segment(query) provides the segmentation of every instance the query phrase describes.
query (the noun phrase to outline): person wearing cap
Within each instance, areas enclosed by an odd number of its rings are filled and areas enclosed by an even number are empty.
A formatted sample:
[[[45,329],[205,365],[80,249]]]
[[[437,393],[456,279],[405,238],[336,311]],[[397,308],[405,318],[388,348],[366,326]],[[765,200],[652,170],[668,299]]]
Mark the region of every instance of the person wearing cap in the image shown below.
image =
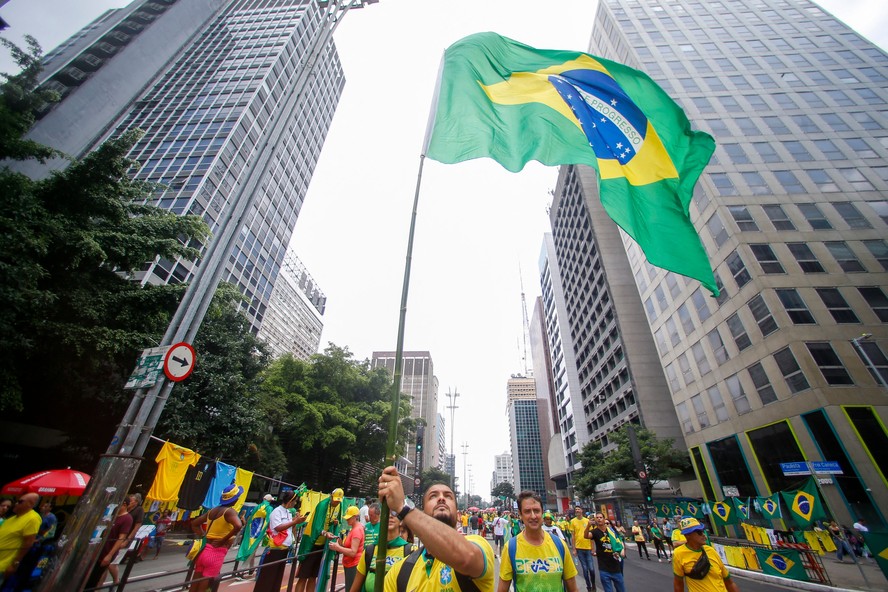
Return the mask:
[[[524,531],[518,534],[504,549],[500,569],[497,592],[509,592],[509,588],[514,579],[516,592],[577,592],[576,577],[577,571],[571,555],[566,549],[564,541],[553,533],[545,531],[541,497],[534,491],[521,491],[517,500],[520,516],[525,525]],[[550,525],[552,520],[551,514],[547,513]]]
[[[739,588],[733,580],[716,550],[706,543],[705,527],[695,518],[683,518],[678,525],[687,542],[674,550],[672,561],[674,580],[674,592],[684,592],[685,582],[689,592],[739,592]]]
[[[391,567],[411,554],[414,549],[411,543],[413,537],[409,533],[409,529],[402,525],[395,511],[391,510],[387,526],[387,551],[384,572],[387,574]],[[350,589],[343,590],[345,592],[374,592],[375,586],[376,562],[376,543],[365,545],[364,552],[357,566],[357,572]]]
[[[365,530],[359,519],[360,511],[356,506],[351,506],[345,512],[343,516],[350,530],[342,544],[336,542],[337,536],[329,532],[325,535],[330,541],[328,548],[333,551],[343,555],[342,562],[345,575],[345,591],[350,590],[357,571],[357,566],[361,559],[363,553],[365,536]]]
[[[560,527],[553,522],[553,516],[550,511],[543,512],[543,525],[542,527],[543,531],[548,532],[560,538],[566,542],[566,538]]]
[[[331,495],[321,500],[316,506],[313,511],[310,524],[303,534],[297,553],[299,563],[296,575],[296,592],[311,592],[315,590],[320,569],[323,560],[327,555],[328,532],[338,537],[341,522],[340,515],[342,510],[341,503],[345,494],[341,488],[337,488],[332,491]]]
[[[279,592],[284,574],[287,556],[294,541],[292,527],[306,521],[306,517],[298,513],[293,517],[290,512],[300,500],[299,491],[289,491],[282,494],[283,503],[274,509],[269,516],[268,522],[269,540],[279,533],[286,533],[286,537],[276,543],[272,540],[269,541],[268,549],[260,564],[259,574],[254,588],[254,592]]]
[[[686,543],[686,539],[684,535],[683,535],[679,526],[682,519],[676,518],[676,527],[672,531],[670,538],[673,554],[674,555],[675,550]]]
[[[206,543],[195,561],[194,568],[194,577],[201,580],[193,583],[190,588],[190,592],[201,592],[210,588],[211,580],[219,576],[225,557],[235,538],[243,526],[237,511],[233,507],[243,493],[243,487],[233,484],[225,488],[220,497],[219,505],[191,521],[191,526],[196,536],[204,536],[203,524],[208,523],[206,530]]]

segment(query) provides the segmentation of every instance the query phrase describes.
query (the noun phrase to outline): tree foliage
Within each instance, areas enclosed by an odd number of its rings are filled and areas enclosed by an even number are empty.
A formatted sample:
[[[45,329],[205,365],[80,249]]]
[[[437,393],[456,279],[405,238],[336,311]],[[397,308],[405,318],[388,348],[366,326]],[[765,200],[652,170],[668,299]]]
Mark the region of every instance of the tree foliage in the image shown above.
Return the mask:
[[[429,467],[422,471],[420,478],[421,479],[420,490],[424,491],[432,485],[442,483],[448,486],[451,486],[453,480],[451,475],[436,467]]]
[[[610,441],[616,444],[615,448],[608,452],[603,452],[599,441],[591,441],[584,446],[579,457],[582,467],[575,481],[575,487],[582,496],[592,497],[597,485],[616,480],[639,480],[630,448],[628,432],[626,426],[610,434]],[[687,451],[676,448],[673,438],[658,439],[654,433],[647,429],[635,427],[637,439],[641,455],[649,481],[653,483],[681,475],[690,469],[690,462]]]
[[[508,499],[515,500],[517,499],[514,489],[513,485],[507,482],[503,482],[496,485],[491,491],[491,496],[495,498],[499,498],[504,497]]]

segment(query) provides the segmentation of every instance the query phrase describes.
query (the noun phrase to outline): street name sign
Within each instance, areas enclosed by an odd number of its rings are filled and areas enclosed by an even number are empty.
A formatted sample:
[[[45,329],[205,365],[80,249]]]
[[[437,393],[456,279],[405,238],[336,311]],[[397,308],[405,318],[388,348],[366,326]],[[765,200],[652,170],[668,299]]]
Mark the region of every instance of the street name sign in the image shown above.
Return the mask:
[[[171,381],[176,382],[184,380],[193,372],[195,364],[195,352],[193,348],[189,343],[181,342],[171,346],[164,359],[163,366],[163,370],[166,375]]]
[[[124,386],[124,389],[138,389],[150,387],[157,383],[164,368],[164,359],[171,346],[163,346],[143,350],[137,362],[136,367]]]
[[[812,472],[816,474],[843,474],[843,471],[837,461],[811,461],[811,466]]]
[[[811,471],[808,463],[803,461],[804,462],[796,462],[780,463],[781,470],[785,476],[793,476],[810,475]]]

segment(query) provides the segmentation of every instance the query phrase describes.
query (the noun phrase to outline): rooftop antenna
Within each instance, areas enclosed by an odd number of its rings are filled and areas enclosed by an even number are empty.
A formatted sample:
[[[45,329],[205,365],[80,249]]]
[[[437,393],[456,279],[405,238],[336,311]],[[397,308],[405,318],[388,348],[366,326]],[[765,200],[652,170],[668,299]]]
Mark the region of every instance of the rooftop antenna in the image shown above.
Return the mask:
[[[523,316],[522,320],[523,326],[522,336],[523,342],[522,360],[524,369],[524,377],[531,377],[533,371],[529,363],[527,353],[527,346],[529,339],[529,319],[527,310],[526,299],[523,283],[523,276],[520,261],[519,264],[519,278],[521,290],[521,297]]]

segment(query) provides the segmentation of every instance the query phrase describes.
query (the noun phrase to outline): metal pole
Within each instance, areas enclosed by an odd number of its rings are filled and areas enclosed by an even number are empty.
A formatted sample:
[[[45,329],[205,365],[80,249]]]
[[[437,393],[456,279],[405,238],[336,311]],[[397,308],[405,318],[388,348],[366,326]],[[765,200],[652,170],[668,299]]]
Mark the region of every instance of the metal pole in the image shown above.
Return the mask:
[[[464,460],[464,479],[463,484],[465,499],[465,509],[469,508],[468,492],[467,469],[467,451],[469,446],[467,442],[464,442],[462,445]]]
[[[453,462],[453,465],[451,469],[451,489],[455,489],[455,473],[456,469],[455,464],[455,450],[454,439],[455,417],[455,410],[459,407],[455,404],[459,394],[457,390],[452,393],[448,390],[447,396],[450,401],[450,405],[446,408],[450,409],[451,421],[451,445],[450,449]]]
[[[162,379],[147,392],[140,389],[135,394],[106,452],[100,459],[89,485],[69,520],[59,540],[56,555],[37,589],[42,592],[63,588],[80,590],[96,560],[102,541],[102,533],[98,530],[105,508],[118,501],[130,488],[145,449],[174,384]],[[162,344],[171,345],[179,341],[193,341],[207,310],[224,271],[226,258],[237,240],[242,223],[259,197],[258,187],[271,162],[264,167],[252,169],[243,183],[238,184],[229,202],[235,204],[220,223],[220,234],[210,243],[184,296],[164,336]],[[292,112],[301,101],[310,80],[310,75],[333,33],[349,9],[363,4],[364,0],[347,0],[346,5],[335,1],[321,13],[323,22],[308,49],[309,57],[291,82],[294,89],[283,107],[284,112]],[[265,131],[266,136],[257,142],[254,154],[277,145],[288,131],[287,122],[282,118],[278,123]]]

